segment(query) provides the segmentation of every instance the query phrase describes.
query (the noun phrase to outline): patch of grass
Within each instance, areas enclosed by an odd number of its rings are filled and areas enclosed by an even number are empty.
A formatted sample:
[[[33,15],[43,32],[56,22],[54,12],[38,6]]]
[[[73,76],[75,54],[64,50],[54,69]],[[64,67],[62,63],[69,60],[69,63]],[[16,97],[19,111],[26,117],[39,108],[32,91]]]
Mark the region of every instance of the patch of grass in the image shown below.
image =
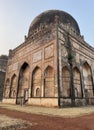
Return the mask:
[[[5,108],[10,110],[14,110],[23,112],[35,114],[44,115],[58,116],[67,117],[76,117],[86,115],[90,115],[88,114],[94,113],[94,106],[79,107],[69,108],[51,108],[43,107],[37,106],[39,107],[35,106],[27,106],[29,105],[25,106],[24,105],[22,106],[16,105],[4,104],[0,104],[0,107]]]

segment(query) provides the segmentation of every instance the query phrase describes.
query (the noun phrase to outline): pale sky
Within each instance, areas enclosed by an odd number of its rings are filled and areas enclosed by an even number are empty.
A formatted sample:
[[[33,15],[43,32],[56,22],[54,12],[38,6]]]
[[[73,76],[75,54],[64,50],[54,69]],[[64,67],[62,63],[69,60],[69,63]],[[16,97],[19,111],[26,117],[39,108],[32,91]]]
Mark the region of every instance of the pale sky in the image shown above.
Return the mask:
[[[89,44],[94,47],[94,0],[0,0],[0,55],[3,54],[8,54],[9,49],[13,49],[22,43],[23,43],[24,39],[24,35],[27,35],[29,27],[32,21],[36,16],[44,11],[52,9],[55,9],[62,10],[72,15],[75,19],[80,27],[81,35],[84,35],[85,41]]]

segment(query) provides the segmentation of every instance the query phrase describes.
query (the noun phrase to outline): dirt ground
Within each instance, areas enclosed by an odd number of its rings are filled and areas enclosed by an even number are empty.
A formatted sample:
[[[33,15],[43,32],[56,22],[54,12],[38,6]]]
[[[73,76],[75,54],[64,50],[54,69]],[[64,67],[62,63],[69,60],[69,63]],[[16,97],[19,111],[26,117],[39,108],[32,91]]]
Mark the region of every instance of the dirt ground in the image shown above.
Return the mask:
[[[2,114],[6,115],[10,117],[14,117],[20,119],[22,119],[28,121],[32,123],[32,126],[29,127],[25,129],[20,129],[23,130],[94,130],[94,114],[90,115],[86,115],[84,116],[71,118],[59,117],[48,115],[49,116],[45,115],[40,115],[28,113],[15,111],[16,110],[9,110],[4,108],[0,108],[0,114]]]
[[[33,124],[29,123],[26,121],[19,119],[9,117],[3,114],[0,114],[0,130],[13,130],[18,129],[27,128],[27,127],[32,125]]]

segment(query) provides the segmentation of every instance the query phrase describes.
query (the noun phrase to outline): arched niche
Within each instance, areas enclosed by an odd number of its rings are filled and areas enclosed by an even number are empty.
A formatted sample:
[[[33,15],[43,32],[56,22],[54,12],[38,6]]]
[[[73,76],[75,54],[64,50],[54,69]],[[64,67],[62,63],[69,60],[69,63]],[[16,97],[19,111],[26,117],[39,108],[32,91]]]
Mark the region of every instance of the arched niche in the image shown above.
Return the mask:
[[[75,93],[75,97],[82,97],[82,89],[81,76],[79,69],[76,67],[73,69],[73,80]]]
[[[63,91],[62,96],[65,97],[70,97],[70,73],[68,67],[64,66],[66,67],[63,67],[62,72],[62,93]]]
[[[42,78],[41,80],[42,76],[41,69],[38,67],[37,67],[33,70],[32,75],[32,90],[31,88],[32,92],[32,97],[40,97],[41,95],[41,91],[40,88],[41,90],[41,86],[42,80],[41,82]]]
[[[5,84],[4,96],[5,98],[9,98],[10,88],[10,80],[11,79],[7,78]]]
[[[11,98],[15,98],[16,97],[17,87],[17,76],[14,74],[11,79],[11,85],[10,92],[10,96]]]
[[[85,62],[82,67],[83,71],[83,79],[84,87],[85,97],[88,97],[86,98],[91,97],[93,96],[93,89],[92,78],[91,69],[88,63],[86,62]]]
[[[45,69],[44,76],[45,76],[44,85],[45,90],[44,93],[45,97],[54,97],[54,71],[52,67],[50,66],[49,66]]]

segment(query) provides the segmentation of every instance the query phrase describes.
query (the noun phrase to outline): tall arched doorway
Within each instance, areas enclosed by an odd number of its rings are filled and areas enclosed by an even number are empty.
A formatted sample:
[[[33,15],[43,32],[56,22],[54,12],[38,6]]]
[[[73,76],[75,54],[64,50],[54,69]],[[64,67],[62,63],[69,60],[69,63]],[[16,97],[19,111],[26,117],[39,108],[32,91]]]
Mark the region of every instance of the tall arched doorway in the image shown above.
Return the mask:
[[[42,78],[41,69],[38,67],[36,67],[33,72],[32,75],[32,90],[31,88],[32,92],[32,97],[41,97],[41,86],[42,80],[41,82]]]
[[[68,68],[66,67],[65,66],[62,70],[62,92],[63,90],[62,96],[65,97],[70,97],[70,93],[71,95],[70,90],[71,90],[70,87],[70,73]]]
[[[21,103],[22,99],[24,104],[25,103],[28,101],[29,93],[29,86],[30,72],[30,68],[28,64],[26,63],[24,63],[21,68],[20,70],[19,77],[18,85],[17,98],[17,102],[18,104]]]
[[[11,79],[11,83],[10,94],[10,98],[15,98],[16,97],[17,87],[17,78],[15,74],[14,74]]]
[[[85,97],[88,98],[89,98],[93,96],[93,90],[92,77],[91,71],[90,67],[86,61],[83,65],[83,75],[84,89]]]
[[[45,97],[54,97],[55,96],[54,91],[55,91],[54,88],[54,71],[52,67],[48,66],[45,71],[44,76],[45,74],[44,87],[45,88],[44,91],[45,89],[44,93]]]
[[[78,68],[76,66],[73,70],[73,80],[75,93],[75,97],[82,97],[82,90],[81,83],[80,72]]]

